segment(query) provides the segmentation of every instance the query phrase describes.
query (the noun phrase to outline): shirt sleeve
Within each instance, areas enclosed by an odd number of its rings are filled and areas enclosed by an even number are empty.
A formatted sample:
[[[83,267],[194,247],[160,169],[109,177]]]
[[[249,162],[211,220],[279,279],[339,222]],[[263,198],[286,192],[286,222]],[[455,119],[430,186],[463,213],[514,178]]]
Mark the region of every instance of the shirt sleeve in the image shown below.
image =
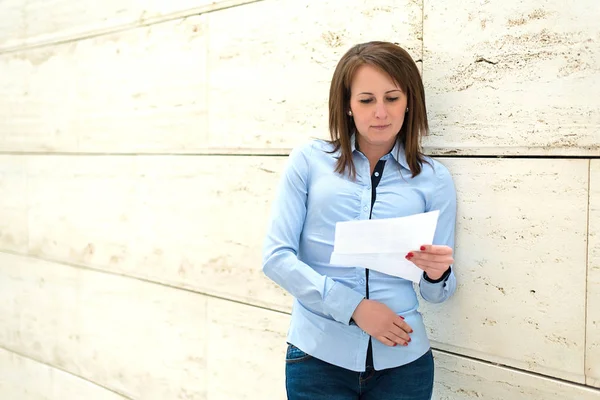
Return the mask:
[[[432,194],[426,211],[440,210],[438,222],[432,245],[445,245],[454,249],[456,216],[456,192],[452,177],[446,167],[435,161],[435,172],[437,184]],[[446,278],[438,282],[433,282],[425,278],[424,274],[419,283],[420,293],[425,300],[434,303],[440,303],[445,301],[455,292],[456,286],[456,278],[454,272],[454,268],[451,268],[449,273]]]
[[[263,272],[271,279],[287,291],[310,310],[347,325],[349,324],[354,311],[364,296],[350,288],[326,276],[320,274],[297,257],[300,238],[307,212],[307,204],[310,169],[310,157],[313,147],[307,145],[293,150],[288,159],[272,209],[263,251]]]

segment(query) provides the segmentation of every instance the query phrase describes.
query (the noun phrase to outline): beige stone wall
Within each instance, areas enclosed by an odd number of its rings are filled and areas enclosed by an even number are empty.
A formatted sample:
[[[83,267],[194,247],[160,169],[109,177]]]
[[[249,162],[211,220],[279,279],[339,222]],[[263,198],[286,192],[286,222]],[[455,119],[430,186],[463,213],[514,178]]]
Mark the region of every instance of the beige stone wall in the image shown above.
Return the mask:
[[[395,41],[409,50],[423,71],[432,130],[425,149],[451,169],[457,186],[459,205],[456,254],[457,293],[447,304],[422,306],[436,353],[436,400],[522,400],[600,399],[600,55],[600,7],[595,0],[565,1],[417,0],[336,1],[278,0],[248,1],[39,1],[5,0],[0,3],[0,385],[1,399],[61,399],[285,399],[283,361],[291,297],[262,275],[260,253],[273,192],[289,149],[313,137],[327,137],[327,87],[337,60],[354,43],[377,39]]]

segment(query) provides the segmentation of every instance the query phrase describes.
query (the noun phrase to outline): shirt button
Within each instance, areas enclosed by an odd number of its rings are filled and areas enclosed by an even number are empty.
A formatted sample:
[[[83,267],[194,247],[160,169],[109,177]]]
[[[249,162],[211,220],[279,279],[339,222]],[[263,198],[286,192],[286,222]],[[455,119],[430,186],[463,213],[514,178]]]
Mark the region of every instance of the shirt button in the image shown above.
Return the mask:
[[[375,177],[379,177],[380,173],[379,175],[379,172],[376,172],[374,173]]]
[[[365,282],[365,280],[364,279],[360,279],[359,282],[359,284],[363,285]]]
[[[368,211],[368,207],[366,206],[364,206],[363,209],[364,211]]]

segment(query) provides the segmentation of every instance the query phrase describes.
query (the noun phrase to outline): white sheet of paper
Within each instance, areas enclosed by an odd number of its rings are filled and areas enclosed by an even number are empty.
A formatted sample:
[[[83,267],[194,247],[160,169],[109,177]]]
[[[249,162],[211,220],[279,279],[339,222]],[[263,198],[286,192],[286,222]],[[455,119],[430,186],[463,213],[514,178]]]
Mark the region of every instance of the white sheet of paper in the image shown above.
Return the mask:
[[[331,266],[350,267],[348,266],[368,268],[390,275],[396,276],[416,282],[420,281],[423,271],[404,258],[409,251],[420,249],[421,244],[428,244],[432,243],[436,228],[439,215],[439,210],[398,218],[339,222],[336,226],[334,248],[330,261]]]

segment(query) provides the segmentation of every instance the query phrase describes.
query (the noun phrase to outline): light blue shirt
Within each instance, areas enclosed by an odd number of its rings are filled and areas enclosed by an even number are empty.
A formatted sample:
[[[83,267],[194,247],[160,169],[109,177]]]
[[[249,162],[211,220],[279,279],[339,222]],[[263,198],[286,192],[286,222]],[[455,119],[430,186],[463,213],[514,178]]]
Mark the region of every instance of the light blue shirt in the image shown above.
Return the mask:
[[[352,152],[357,174],[356,181],[334,172],[335,164],[341,152],[329,153],[334,147],[325,141],[315,140],[292,151],[282,177],[268,227],[263,256],[263,271],[271,279],[295,297],[287,341],[312,356],[332,364],[354,371],[364,371],[369,339],[369,335],[356,325],[350,323],[354,310],[366,296],[366,276],[364,268],[350,266],[343,268],[330,266],[329,262],[333,247],[336,222],[369,219],[371,208],[371,178],[369,160],[353,146]],[[445,166],[435,160],[428,158],[433,167],[424,162],[421,174],[413,179],[406,159],[403,146],[397,144],[391,152],[381,158],[386,161],[372,212],[372,219],[399,217],[436,210],[441,210],[433,244],[454,247],[456,211],[456,194],[452,178]],[[414,329],[408,346],[389,347],[373,338],[372,345],[374,368],[378,370],[395,367],[412,362],[427,352],[430,346],[421,315],[418,311],[418,299],[412,281],[369,270],[369,298],[385,304],[403,318]],[[420,295],[429,302],[438,303],[450,298],[456,287],[456,280],[453,271],[443,282],[433,284],[422,278],[419,284]]]

